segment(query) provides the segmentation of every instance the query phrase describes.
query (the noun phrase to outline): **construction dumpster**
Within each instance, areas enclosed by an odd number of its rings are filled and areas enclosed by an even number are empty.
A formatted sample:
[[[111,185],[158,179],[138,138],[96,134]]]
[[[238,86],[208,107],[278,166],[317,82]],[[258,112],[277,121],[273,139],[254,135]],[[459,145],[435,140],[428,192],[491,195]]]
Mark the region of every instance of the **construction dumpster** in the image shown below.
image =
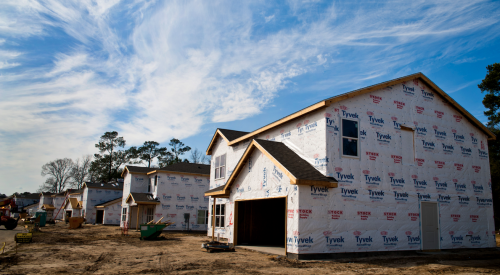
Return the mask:
[[[140,226],[141,230],[141,239],[144,240],[149,240],[157,238],[162,232],[163,230],[167,225],[165,224],[143,224]]]
[[[41,210],[42,211],[37,211],[35,214],[35,218],[41,217],[40,218],[40,225],[38,226],[43,227],[47,224],[46,223],[47,213],[45,211]]]

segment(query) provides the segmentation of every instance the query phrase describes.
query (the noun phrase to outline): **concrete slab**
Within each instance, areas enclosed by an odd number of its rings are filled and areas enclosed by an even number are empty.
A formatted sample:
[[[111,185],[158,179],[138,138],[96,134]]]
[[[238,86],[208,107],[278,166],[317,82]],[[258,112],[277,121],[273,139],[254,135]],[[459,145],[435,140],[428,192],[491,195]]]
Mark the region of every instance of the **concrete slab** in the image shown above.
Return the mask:
[[[284,247],[278,247],[258,246],[253,246],[237,245],[239,246],[235,246],[236,249],[241,248],[256,251],[267,254],[275,255],[286,256],[286,251]]]

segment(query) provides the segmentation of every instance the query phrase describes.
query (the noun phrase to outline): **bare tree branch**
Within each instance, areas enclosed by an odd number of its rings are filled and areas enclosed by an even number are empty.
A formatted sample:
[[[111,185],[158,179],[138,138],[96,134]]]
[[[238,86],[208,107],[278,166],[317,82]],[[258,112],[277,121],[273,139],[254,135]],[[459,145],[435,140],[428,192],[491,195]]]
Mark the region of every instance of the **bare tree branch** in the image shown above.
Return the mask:
[[[71,177],[71,173],[73,166],[73,161],[67,157],[63,159],[58,159],[54,161],[49,162],[42,166],[42,170],[41,175],[50,177],[46,181],[41,187],[54,190],[50,192],[62,192],[66,186],[66,185],[70,183]],[[53,186],[53,188],[49,188],[49,186]]]

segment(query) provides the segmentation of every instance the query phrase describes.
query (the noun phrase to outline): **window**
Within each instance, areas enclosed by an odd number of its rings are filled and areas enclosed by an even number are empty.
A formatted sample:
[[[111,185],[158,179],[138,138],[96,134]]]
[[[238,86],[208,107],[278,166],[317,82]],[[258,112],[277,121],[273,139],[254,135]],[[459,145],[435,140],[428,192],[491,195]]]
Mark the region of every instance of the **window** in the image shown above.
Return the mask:
[[[226,158],[226,154],[224,154],[215,158],[215,179],[225,178],[225,168]]]
[[[342,119],[342,131],[341,150],[342,156],[359,157],[359,142],[358,140],[359,136],[359,125],[358,121],[354,120]]]
[[[122,221],[125,222],[127,218],[127,208],[123,208],[122,211]]]
[[[215,227],[220,228],[226,227],[225,226],[225,204],[216,204],[216,208],[215,219],[216,217],[215,223]]]
[[[407,165],[411,165],[414,164],[415,155],[414,140],[414,131],[412,128],[401,125],[402,156],[402,160],[403,164]]]
[[[198,224],[207,224],[208,222],[208,210],[198,210],[197,223]]]

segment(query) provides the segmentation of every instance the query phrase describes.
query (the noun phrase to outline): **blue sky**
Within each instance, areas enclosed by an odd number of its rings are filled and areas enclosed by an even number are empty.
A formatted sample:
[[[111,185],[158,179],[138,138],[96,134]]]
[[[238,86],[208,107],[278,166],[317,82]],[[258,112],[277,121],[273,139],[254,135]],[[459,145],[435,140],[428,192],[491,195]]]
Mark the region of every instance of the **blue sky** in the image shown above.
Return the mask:
[[[93,146],[105,131],[117,130],[127,141],[127,145],[139,145],[148,140],[154,140],[166,145],[172,137],[177,137],[190,146],[205,151],[216,128],[250,131],[328,97],[416,72],[422,72],[482,122],[486,122],[481,94],[476,85],[484,78],[487,64],[499,62],[500,2],[496,1],[345,1],[254,1],[154,1],[84,0],[66,1],[2,0],[0,6],[0,193],[35,191],[44,180],[40,175],[41,166],[48,161],[65,157],[76,158],[97,152]]]

